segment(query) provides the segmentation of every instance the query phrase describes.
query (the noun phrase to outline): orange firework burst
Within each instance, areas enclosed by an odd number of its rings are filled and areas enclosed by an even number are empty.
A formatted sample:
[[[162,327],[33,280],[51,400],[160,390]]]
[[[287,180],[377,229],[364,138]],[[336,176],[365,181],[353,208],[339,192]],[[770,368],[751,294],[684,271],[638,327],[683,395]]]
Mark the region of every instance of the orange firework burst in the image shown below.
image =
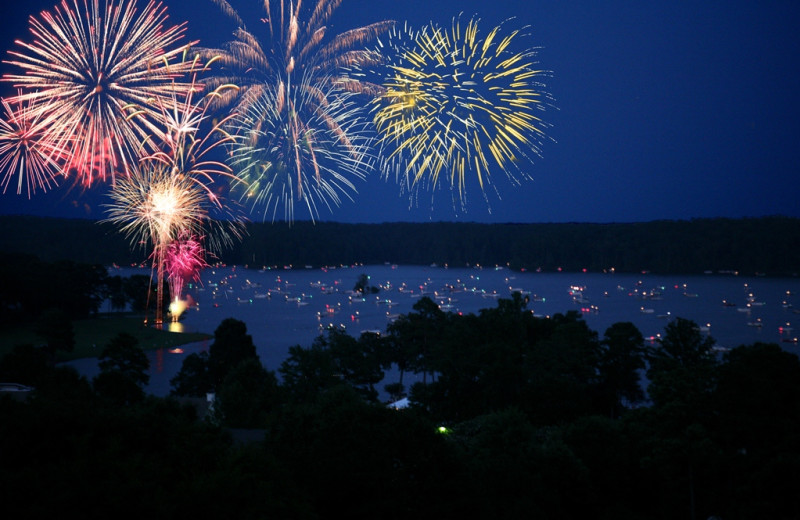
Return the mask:
[[[151,245],[156,249],[165,247],[183,232],[200,233],[204,221],[208,214],[207,204],[208,198],[204,188],[188,177],[174,174],[169,166],[152,163],[142,168],[133,168],[129,176],[119,179],[110,194],[112,203],[107,205],[108,220],[120,226],[122,232],[131,239],[132,244],[136,244],[146,247]]]
[[[33,43],[16,41],[22,51],[8,51],[12,58],[4,62],[21,69],[20,73],[4,75],[2,79],[23,89],[14,102],[48,101],[37,105],[35,115],[50,122],[55,136],[50,138],[65,154],[61,167],[65,174],[76,174],[76,181],[86,186],[128,170],[138,153],[137,147],[152,130],[150,121],[158,114],[151,108],[152,102],[171,95],[176,88],[185,92],[188,86],[173,81],[187,71],[188,63],[168,64],[169,58],[184,52],[186,46],[174,48],[185,32],[185,24],[164,28],[167,19],[166,8],[152,1],[139,13],[135,1],[63,0],[50,12],[42,12],[39,18],[29,18]]]

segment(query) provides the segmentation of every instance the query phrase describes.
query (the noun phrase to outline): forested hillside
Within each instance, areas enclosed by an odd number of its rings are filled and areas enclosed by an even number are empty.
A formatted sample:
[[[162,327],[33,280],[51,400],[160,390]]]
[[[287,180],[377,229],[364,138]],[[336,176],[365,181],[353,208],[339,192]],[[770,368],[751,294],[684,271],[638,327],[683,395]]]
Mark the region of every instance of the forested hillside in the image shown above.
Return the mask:
[[[434,263],[457,266],[508,264],[513,268],[574,271],[583,269],[598,271],[614,268],[617,272],[694,273],[706,271],[735,270],[744,274],[793,275],[800,270],[800,219],[780,217],[739,219],[705,219],[602,224],[584,223],[500,224],[454,223],[406,223],[354,224],[297,222],[293,224],[248,223],[246,236],[230,249],[220,253],[218,260],[232,264],[313,266],[360,263],[369,264],[386,262],[423,265]],[[0,251],[34,254],[45,261],[68,259],[73,261],[105,264],[140,262],[146,259],[148,251],[139,245],[135,247],[111,224],[87,220],[58,219],[23,216],[0,216]]]

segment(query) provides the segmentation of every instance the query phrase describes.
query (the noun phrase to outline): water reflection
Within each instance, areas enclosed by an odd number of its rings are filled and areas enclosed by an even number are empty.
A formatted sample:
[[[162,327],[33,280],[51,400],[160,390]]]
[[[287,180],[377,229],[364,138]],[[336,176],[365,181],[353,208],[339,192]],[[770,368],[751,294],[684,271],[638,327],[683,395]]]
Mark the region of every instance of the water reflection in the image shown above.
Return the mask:
[[[168,326],[168,330],[169,332],[178,333],[182,333],[184,332],[184,328],[183,324],[179,321],[171,321]]]

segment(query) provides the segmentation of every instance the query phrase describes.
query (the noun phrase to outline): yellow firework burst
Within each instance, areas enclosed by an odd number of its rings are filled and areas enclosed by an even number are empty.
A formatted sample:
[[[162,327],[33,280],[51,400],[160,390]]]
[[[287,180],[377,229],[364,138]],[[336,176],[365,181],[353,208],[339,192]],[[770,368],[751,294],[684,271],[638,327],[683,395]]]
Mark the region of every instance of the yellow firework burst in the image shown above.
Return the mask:
[[[383,82],[384,91],[373,102],[372,112],[382,148],[384,174],[395,178],[416,197],[421,188],[434,190],[446,184],[454,193],[454,199],[465,205],[468,176],[474,176],[482,192],[491,183],[492,172],[503,172],[514,184],[531,177],[527,171],[533,155],[539,155],[549,125],[540,117],[553,100],[545,89],[544,80],[550,74],[537,66],[535,48],[517,50],[525,28],[506,32],[505,24],[495,27],[484,37],[480,36],[477,18],[470,19],[465,27],[457,17],[448,29],[431,24],[416,32],[409,30],[393,32],[384,46],[387,66]]]

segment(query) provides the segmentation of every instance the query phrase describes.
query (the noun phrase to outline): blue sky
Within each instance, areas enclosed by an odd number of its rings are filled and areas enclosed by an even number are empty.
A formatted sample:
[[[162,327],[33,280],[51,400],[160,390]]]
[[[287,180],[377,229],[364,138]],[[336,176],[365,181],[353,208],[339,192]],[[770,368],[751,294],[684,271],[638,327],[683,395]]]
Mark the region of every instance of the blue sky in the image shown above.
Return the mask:
[[[514,187],[500,174],[493,177],[502,199],[489,192],[490,213],[479,194],[472,192],[466,213],[454,211],[447,192],[436,192],[433,205],[426,198],[413,208],[394,183],[374,176],[359,184],[355,202],[345,201],[331,213],[322,212],[319,219],[344,222],[432,221],[447,220],[487,222],[623,222],[714,217],[746,217],[778,214],[800,217],[800,160],[797,152],[800,135],[800,4],[790,1],[662,2],[629,0],[536,2],[503,0],[425,1],[344,0],[331,21],[335,32],[388,18],[417,27],[431,21],[447,25],[455,15],[477,16],[484,31],[513,16],[508,27],[530,26],[529,45],[539,47],[540,66],[553,72],[547,84],[556,106],[545,113],[551,139],[528,170],[533,180]],[[101,196],[62,189],[31,198],[13,193],[0,194],[0,212],[102,218]],[[166,0],[172,22],[188,21],[188,36],[210,46],[226,41],[234,28],[208,0]],[[26,17],[54,5],[55,0],[33,0],[5,9],[0,46],[8,50],[17,37],[27,38]],[[258,13],[259,0],[231,0],[248,21]]]

